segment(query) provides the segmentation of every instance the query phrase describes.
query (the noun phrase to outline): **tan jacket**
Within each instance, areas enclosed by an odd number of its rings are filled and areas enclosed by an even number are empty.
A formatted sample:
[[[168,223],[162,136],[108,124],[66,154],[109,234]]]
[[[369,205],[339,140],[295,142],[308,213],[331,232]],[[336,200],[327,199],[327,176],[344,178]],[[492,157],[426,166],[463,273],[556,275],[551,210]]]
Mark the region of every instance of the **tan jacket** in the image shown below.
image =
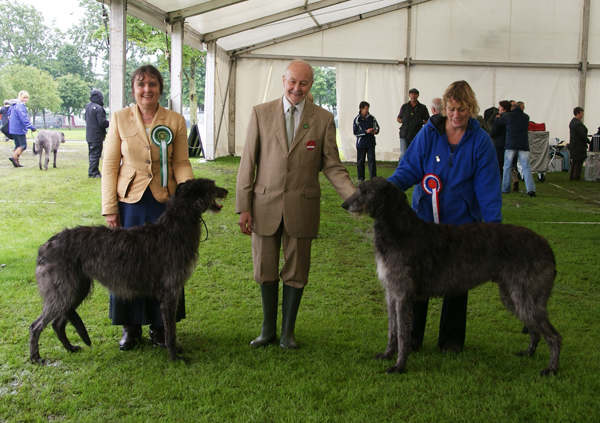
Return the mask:
[[[168,187],[161,187],[160,164],[160,148],[150,141],[140,117],[137,104],[113,113],[105,145],[102,172],[102,215],[118,214],[118,202],[135,203],[139,201],[148,186],[157,202],[166,203],[174,193],[178,184],[194,177],[188,156],[187,135],[185,120],[181,115],[160,106],[151,126],[164,125],[173,131],[173,141],[168,147]]]
[[[253,107],[239,170],[236,191],[236,213],[251,212],[254,233],[265,236],[272,235],[279,228],[282,218],[287,232],[294,238],[314,237],[318,234],[321,194],[319,179],[320,168],[344,200],[355,192],[355,188],[346,169],[340,162],[336,138],[336,132],[333,115],[315,104],[306,101],[294,139],[288,153],[282,98]]]

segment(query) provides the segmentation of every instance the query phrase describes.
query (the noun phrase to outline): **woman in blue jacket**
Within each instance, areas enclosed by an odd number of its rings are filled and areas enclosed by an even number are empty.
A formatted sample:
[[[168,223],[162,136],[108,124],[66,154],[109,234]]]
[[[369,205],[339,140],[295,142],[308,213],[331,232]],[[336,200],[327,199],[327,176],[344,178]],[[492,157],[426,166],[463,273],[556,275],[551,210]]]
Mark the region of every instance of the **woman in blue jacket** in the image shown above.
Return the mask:
[[[479,108],[474,92],[466,81],[458,81],[451,84],[444,93],[442,113],[433,116],[415,138],[389,180],[404,190],[414,186],[412,207],[421,219],[432,222],[457,225],[475,222],[501,222],[501,185],[494,145],[489,136],[480,126],[476,118]],[[439,329],[438,346],[445,352],[449,351],[460,352],[464,345],[466,325],[467,293],[453,297],[444,297]],[[414,303],[414,317],[412,331],[413,348],[417,350],[422,345],[429,301]]]
[[[14,167],[23,167],[20,163],[19,158],[22,153],[26,150],[27,146],[26,134],[29,129],[36,132],[36,129],[27,117],[27,110],[25,105],[29,99],[29,94],[25,90],[18,93],[18,101],[10,108],[9,117],[9,132],[13,137],[15,145],[15,149],[12,156],[8,158],[12,163]]]

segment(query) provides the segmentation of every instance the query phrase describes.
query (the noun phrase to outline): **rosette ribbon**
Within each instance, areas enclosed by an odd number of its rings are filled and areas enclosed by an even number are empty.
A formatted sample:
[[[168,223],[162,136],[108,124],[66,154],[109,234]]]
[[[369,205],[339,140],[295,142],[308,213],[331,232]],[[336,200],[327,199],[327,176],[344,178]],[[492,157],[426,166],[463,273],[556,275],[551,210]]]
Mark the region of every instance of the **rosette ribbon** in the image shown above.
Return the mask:
[[[439,214],[440,216],[439,203],[439,193],[442,187],[441,182],[438,176],[434,174],[430,173],[425,175],[422,180],[421,185],[425,192],[432,196],[432,206],[434,221],[436,224],[440,224]]]
[[[172,130],[168,127],[164,125],[158,125],[152,129],[150,138],[153,143],[158,146],[160,150],[161,178],[161,187],[167,187],[168,181],[168,156],[167,147],[172,143],[173,139],[173,134]]]

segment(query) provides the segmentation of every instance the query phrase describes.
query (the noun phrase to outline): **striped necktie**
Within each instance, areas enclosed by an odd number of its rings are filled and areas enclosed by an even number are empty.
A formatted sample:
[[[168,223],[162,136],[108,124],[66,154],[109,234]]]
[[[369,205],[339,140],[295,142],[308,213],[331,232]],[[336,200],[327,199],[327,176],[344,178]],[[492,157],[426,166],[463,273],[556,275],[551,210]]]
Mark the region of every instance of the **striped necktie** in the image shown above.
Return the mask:
[[[296,111],[296,107],[293,105],[288,109],[288,113],[286,117],[286,130],[288,149],[290,148],[294,135],[294,128],[295,124],[294,113]]]

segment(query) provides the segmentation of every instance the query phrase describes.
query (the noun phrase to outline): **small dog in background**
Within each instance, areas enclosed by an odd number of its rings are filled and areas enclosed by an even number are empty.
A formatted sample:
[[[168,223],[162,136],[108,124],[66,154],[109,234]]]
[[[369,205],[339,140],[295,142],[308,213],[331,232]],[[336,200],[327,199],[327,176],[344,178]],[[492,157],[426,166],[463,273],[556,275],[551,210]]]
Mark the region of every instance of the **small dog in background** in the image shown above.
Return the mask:
[[[403,373],[411,349],[412,305],[414,300],[424,300],[430,297],[464,293],[488,281],[498,283],[501,301],[529,329],[530,339],[529,348],[516,354],[533,356],[542,335],[550,348],[550,365],[540,373],[544,375],[557,373],[562,337],[550,323],[546,306],[552,290],[556,273],[554,253],[546,240],[527,228],[508,224],[476,223],[459,225],[439,224],[422,221],[408,203],[405,193],[394,184],[382,178],[375,178],[360,184],[356,192],[343,203],[342,207],[352,213],[367,214],[374,219],[374,244],[378,275],[386,294],[389,328],[386,352],[377,355],[376,359],[391,359],[397,351],[397,363],[387,369],[388,373]]]
[[[142,296],[159,299],[165,330],[165,344],[171,360],[180,359],[176,345],[176,314],[178,302],[185,283],[196,269],[202,224],[202,214],[207,211],[218,212],[223,208],[216,201],[227,197],[228,191],[208,179],[193,179],[178,185],[175,195],[170,199],[163,214],[156,222],[126,229],[103,226],[82,226],[64,230],[50,238],[39,250],[37,259],[36,278],[43,305],[42,313],[30,326],[30,360],[40,364],[44,363],[39,353],[39,337],[44,328],[50,323],[62,344],[71,353],[82,348],[72,345],[67,338],[65,330],[67,322],[71,322],[84,342],[90,347],[91,342],[85,326],[76,309],[91,292],[94,279],[98,281],[119,298],[126,299]]]
[[[40,170],[48,170],[48,167],[50,152],[53,152],[54,158],[53,167],[57,168],[56,162],[57,154],[60,144],[65,142],[65,136],[63,132],[58,132],[46,130],[41,130],[38,134],[33,146],[33,155],[39,155],[39,166]],[[45,163],[42,169],[42,154],[45,150]]]

